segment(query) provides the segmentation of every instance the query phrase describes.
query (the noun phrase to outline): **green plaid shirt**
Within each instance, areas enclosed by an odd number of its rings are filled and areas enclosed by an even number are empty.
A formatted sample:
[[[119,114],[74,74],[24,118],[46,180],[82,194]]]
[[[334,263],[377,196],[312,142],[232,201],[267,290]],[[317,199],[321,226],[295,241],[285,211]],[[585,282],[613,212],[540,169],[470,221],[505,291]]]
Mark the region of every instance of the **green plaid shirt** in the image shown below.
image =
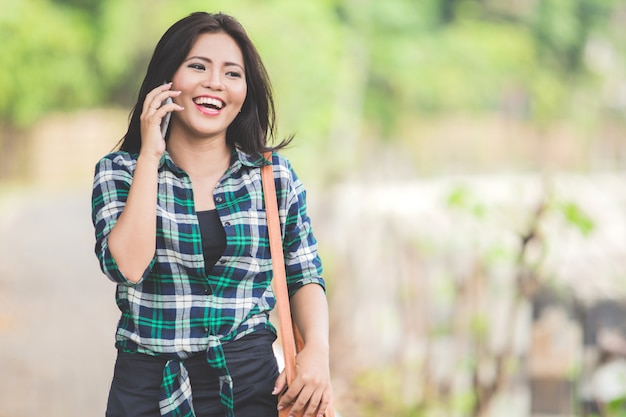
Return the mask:
[[[117,284],[116,301],[121,313],[116,335],[116,347],[121,350],[165,357],[169,359],[165,367],[160,405],[163,416],[193,416],[190,386],[183,360],[195,353],[206,351],[208,363],[219,371],[222,400],[229,415],[233,415],[232,383],[221,344],[238,339],[256,330],[268,328],[274,330],[269,321],[269,313],[276,303],[270,284],[272,272],[260,167],[268,162],[260,155],[251,156],[233,149],[230,167],[215,187],[213,196],[226,236],[226,250],[211,271],[205,269],[199,224],[195,210],[190,177],[174,164],[166,151],[161,161],[158,174],[157,235],[155,255],[138,283],[132,283],[121,273],[107,246],[109,234],[124,209],[138,156],[121,151],[109,154],[96,164],[92,198],[92,217],[96,238],[95,251],[104,274]],[[275,152],[272,160],[278,201],[288,286],[291,295],[305,284],[314,283],[324,286],[316,243],[306,211],[306,192],[288,161]]]

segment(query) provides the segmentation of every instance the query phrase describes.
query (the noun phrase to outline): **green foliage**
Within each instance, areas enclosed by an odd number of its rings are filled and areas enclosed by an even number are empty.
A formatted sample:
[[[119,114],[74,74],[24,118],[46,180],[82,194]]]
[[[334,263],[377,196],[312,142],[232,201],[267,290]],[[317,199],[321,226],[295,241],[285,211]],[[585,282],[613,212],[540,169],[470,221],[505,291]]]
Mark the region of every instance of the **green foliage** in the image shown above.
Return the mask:
[[[471,194],[469,188],[462,185],[458,185],[451,190],[447,198],[447,203],[449,207],[463,209],[467,207],[470,203],[471,199]]]
[[[581,232],[584,236],[588,236],[595,230],[595,224],[592,218],[587,214],[584,211],[579,205],[573,202],[561,202],[557,207],[563,215],[567,222]]]
[[[490,322],[489,318],[484,314],[476,314],[470,317],[470,328],[476,340],[482,340],[486,338],[489,334],[490,326]]]
[[[355,391],[358,395],[359,409],[364,417],[371,417],[383,415],[402,417],[418,417],[426,415],[422,409],[421,411],[414,395],[413,401],[408,401],[402,397],[402,370],[394,368],[383,369],[366,371],[356,379]]]
[[[458,209],[470,213],[479,220],[486,215],[486,207],[472,195],[467,186],[466,186],[460,184],[453,188],[447,197],[447,205],[451,208]]]
[[[343,28],[336,22],[337,16],[327,2],[276,2],[262,7],[250,8],[247,13],[237,13],[260,52],[272,79],[278,107],[279,126],[284,135],[291,133],[297,133],[301,142],[310,140],[325,143],[333,118],[334,104],[336,100],[338,81],[343,77],[342,56],[345,48]],[[263,19],[256,18],[259,14],[263,14]]]
[[[100,93],[94,68],[87,58],[93,45],[93,33],[83,15],[74,9],[55,7],[49,2],[41,0],[19,0],[3,4],[3,11],[0,15],[0,37],[3,41],[0,50],[0,118],[18,126],[26,126],[46,112],[71,109],[79,105],[91,105],[96,103]]]
[[[489,113],[505,111],[511,94],[521,93],[528,105],[516,116],[541,123],[581,114],[573,97],[596,97],[599,73],[589,72],[585,52],[590,40],[601,41],[615,54],[614,72],[626,67],[623,54],[616,54],[626,42],[617,25],[618,0],[589,0],[521,1],[516,7],[493,1],[461,0],[405,0],[373,1],[328,0],[315,2],[299,2],[235,0],[230,2],[143,0],[16,0],[5,3],[0,19],[0,35],[4,41],[0,53],[0,122],[25,127],[47,112],[95,106],[131,106],[157,39],[172,22],[195,10],[222,11],[237,15],[254,39],[270,71],[277,94],[281,131],[297,133],[306,143],[325,147],[346,120],[379,140],[392,140],[403,130],[402,124],[417,114],[456,113]],[[585,119],[593,119],[607,104],[601,99],[587,101]]]
[[[461,393],[457,393],[445,398],[431,398],[429,392],[407,392],[406,387],[403,387],[403,378],[415,380],[420,370],[405,366],[403,367],[387,367],[383,369],[373,368],[360,374],[355,380],[354,392],[359,406],[360,415],[367,417],[381,416],[408,417],[414,417],[440,415],[469,415],[476,402],[476,395],[470,391],[465,391]]]

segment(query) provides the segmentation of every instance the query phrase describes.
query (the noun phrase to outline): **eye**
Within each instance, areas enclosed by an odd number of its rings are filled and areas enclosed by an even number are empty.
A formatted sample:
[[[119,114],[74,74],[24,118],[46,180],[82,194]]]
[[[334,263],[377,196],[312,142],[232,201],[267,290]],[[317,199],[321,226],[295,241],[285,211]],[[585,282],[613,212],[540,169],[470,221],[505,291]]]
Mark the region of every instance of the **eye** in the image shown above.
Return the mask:
[[[242,78],[242,74],[240,72],[236,71],[229,71],[225,73],[228,77],[235,78]]]
[[[199,71],[203,71],[207,69],[206,68],[203,64],[199,63],[192,63],[188,65],[188,67]]]

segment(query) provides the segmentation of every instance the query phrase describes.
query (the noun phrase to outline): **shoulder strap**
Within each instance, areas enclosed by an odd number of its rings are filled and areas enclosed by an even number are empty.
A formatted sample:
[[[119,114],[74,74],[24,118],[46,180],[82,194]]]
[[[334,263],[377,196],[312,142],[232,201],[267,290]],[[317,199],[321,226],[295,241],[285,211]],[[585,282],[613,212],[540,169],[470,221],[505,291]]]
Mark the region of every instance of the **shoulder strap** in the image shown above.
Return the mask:
[[[296,353],[286,277],[279,217],[273,170],[273,166],[271,163],[261,168],[262,182],[265,204],[273,271],[273,286],[276,299],[276,305],[279,321],[279,329],[282,341],[287,381],[290,385],[295,377],[295,357]],[[264,154],[267,160],[272,161],[271,151]]]

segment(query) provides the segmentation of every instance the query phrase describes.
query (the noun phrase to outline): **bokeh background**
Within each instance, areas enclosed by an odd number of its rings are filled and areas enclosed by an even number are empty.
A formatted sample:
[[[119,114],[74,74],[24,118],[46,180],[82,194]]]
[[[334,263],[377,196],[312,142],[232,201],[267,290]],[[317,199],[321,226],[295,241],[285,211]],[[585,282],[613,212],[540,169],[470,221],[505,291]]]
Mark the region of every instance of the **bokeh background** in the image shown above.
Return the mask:
[[[113,285],[99,272],[94,254],[89,197],[94,164],[123,136],[128,116],[156,41],[174,21],[196,10],[223,11],[239,18],[255,42],[274,81],[280,136],[296,134],[294,145],[286,152],[308,189],[310,211],[324,261],[331,312],[332,365],[337,407],[344,417],[395,416],[624,416],[626,393],[626,111],[626,3],[622,0],[322,0],[312,1],[0,0],[0,358],[0,417],[103,415],[114,359],[113,337],[117,318]]]

